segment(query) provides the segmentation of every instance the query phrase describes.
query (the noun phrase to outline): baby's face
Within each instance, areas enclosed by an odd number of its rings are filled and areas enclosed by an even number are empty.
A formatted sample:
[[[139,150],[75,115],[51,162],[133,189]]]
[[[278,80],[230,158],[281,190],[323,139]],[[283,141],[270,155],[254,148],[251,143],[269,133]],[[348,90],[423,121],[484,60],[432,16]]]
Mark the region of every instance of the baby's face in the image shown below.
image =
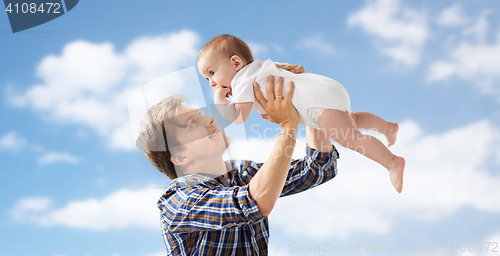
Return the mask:
[[[210,86],[215,89],[218,85],[224,88],[231,88],[231,81],[237,72],[238,70],[236,65],[232,62],[230,58],[226,58],[221,56],[211,49],[208,49],[199,59],[198,64],[198,68],[201,75],[210,82]],[[232,91],[230,91],[228,95],[232,95]]]

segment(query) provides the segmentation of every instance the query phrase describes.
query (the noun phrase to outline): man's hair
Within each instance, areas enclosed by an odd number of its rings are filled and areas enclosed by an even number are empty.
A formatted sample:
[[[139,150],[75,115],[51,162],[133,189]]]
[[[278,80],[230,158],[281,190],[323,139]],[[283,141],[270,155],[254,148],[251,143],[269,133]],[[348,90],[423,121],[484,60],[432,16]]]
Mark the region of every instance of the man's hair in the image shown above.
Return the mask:
[[[182,127],[178,119],[178,107],[184,102],[185,98],[181,96],[172,96],[164,99],[149,109],[144,119],[141,121],[139,131],[139,137],[137,143],[148,160],[161,172],[173,180],[178,177],[175,166],[171,160],[171,150],[179,151],[182,147],[177,139],[176,134],[177,127]]]
[[[248,45],[241,39],[231,35],[226,34],[222,34],[214,38],[202,48],[198,56],[198,60],[207,50],[212,49],[217,53],[224,57],[230,58],[234,55],[237,55],[243,59],[244,65],[251,63],[254,59],[251,51]]]

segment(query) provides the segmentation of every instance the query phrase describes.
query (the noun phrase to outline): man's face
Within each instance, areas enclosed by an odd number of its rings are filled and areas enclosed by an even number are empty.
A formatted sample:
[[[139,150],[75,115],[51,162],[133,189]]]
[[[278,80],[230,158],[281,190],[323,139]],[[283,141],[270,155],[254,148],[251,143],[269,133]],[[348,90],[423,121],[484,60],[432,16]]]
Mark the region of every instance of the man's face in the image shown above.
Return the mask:
[[[200,73],[203,77],[209,81],[211,87],[215,88],[218,86],[231,89],[231,81],[237,72],[237,69],[230,59],[221,56],[211,49],[209,49],[204,53],[203,53],[198,62],[198,68]],[[231,96],[233,91],[230,91],[227,96]]]
[[[178,120],[184,127],[178,127],[175,133],[178,141],[183,147],[182,152],[194,160],[200,160],[209,157],[211,158],[216,157],[221,157],[224,152],[232,140],[224,134],[213,120],[214,117],[202,115],[198,109],[188,107],[182,104],[178,109]]]

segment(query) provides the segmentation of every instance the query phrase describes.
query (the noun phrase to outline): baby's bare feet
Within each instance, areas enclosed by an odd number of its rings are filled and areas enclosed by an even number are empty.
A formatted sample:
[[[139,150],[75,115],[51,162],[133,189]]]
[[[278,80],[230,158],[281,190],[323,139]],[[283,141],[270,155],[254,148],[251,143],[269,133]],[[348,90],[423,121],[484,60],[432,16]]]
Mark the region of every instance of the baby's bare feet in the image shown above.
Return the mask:
[[[395,144],[397,136],[397,133],[399,129],[399,125],[397,123],[393,122],[387,122],[387,129],[385,134],[387,141],[388,142],[387,147],[389,147]]]
[[[403,176],[405,165],[405,159],[401,157],[395,155],[391,164],[391,168],[388,169],[390,177],[391,182],[394,187],[398,193],[401,193],[403,184]]]

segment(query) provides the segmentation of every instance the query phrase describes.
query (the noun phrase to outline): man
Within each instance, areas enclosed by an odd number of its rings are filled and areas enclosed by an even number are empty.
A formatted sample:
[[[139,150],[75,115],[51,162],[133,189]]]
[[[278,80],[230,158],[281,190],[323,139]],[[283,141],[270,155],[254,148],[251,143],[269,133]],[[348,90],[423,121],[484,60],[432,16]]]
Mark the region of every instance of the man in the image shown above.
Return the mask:
[[[283,78],[278,79],[275,94],[274,89],[274,77],[269,77],[267,84],[267,101],[258,89],[254,90],[257,99],[269,115],[263,117],[281,125],[281,134],[266,163],[232,160],[224,162],[222,156],[231,141],[217,126],[211,116],[204,116],[196,110],[182,104],[182,98],[170,96],[151,108],[141,124],[141,136],[140,143],[145,155],[155,167],[173,180],[157,204],[161,213],[164,240],[168,255],[267,255],[269,233],[267,217],[271,212],[278,197],[295,194],[319,185],[333,178],[336,174],[336,163],[338,153],[325,135],[318,130],[307,128],[307,155],[302,159],[291,161],[296,138],[299,116],[291,101],[294,87],[292,82],[286,96],[282,98]]]

